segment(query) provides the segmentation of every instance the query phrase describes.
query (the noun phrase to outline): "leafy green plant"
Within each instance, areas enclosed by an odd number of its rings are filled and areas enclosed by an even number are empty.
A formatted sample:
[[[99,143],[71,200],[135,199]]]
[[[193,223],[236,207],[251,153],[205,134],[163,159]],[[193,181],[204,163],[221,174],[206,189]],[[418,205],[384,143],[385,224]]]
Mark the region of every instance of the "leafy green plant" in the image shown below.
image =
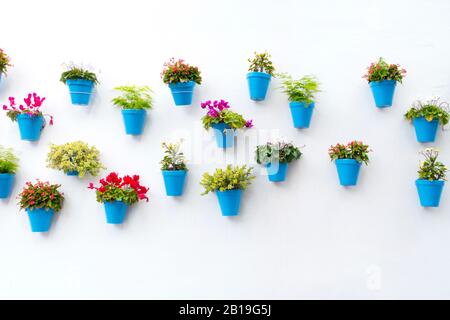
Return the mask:
[[[439,180],[446,180],[446,173],[448,170],[446,166],[442,163],[436,160],[439,154],[439,151],[435,149],[431,148],[427,148],[421,153],[426,159],[420,163],[418,174],[420,179],[432,181]]]
[[[8,69],[8,68],[12,66],[10,63],[10,59],[8,55],[0,48],[0,74],[4,74],[6,77]]]
[[[19,203],[21,209],[30,209],[30,210],[43,208],[48,209],[52,209],[56,212],[60,211],[61,208],[64,201],[64,194],[58,191],[61,185],[57,184],[51,184],[48,182],[43,182],[38,179],[36,184],[32,184],[31,182],[27,182],[24,188],[18,197]]]
[[[202,119],[203,126],[207,130],[212,127],[213,124],[224,123],[231,127],[231,129],[252,128],[253,126],[252,120],[245,120],[242,115],[230,110],[229,103],[223,100],[217,100],[213,101],[209,100],[208,101],[201,103],[201,109],[208,109],[207,113]]]
[[[282,84],[283,92],[288,95],[289,101],[294,102],[301,102],[306,103],[308,107],[314,101],[314,97],[317,92],[320,92],[319,88],[319,83],[314,76],[305,76],[295,81],[289,74],[283,73],[285,74],[278,74],[278,76],[281,80]]]
[[[330,157],[332,161],[338,159],[353,159],[361,163],[365,163],[367,165],[369,161],[368,153],[371,152],[368,145],[366,145],[359,141],[352,141],[346,145],[340,144],[336,144],[335,146],[331,146],[328,152]]]
[[[17,172],[19,165],[19,160],[17,156],[14,153],[12,148],[4,148],[4,147],[0,145],[0,174],[14,174]]]
[[[449,109],[449,105],[445,102],[441,102],[439,97],[434,97],[424,102],[417,100],[405,115],[406,119],[411,120],[416,118],[423,117],[430,122],[434,120],[434,119],[438,119],[442,126],[446,125],[449,121],[450,114]]]
[[[202,80],[201,74],[198,68],[199,67],[191,66],[181,59],[177,60],[171,58],[168,62],[164,63],[164,68],[161,74],[161,78],[165,84],[178,83],[182,83],[186,82],[193,81],[198,84],[201,84]]]
[[[153,100],[151,95],[152,91],[148,86],[131,86],[120,86],[113,89],[122,92],[122,95],[114,98],[112,101],[114,105],[121,107],[123,109],[151,109],[153,105]]]
[[[295,160],[299,160],[302,155],[301,151],[291,143],[282,142],[278,142],[274,143],[269,142],[265,144],[257,146],[256,153],[256,160],[258,164],[266,165],[272,163],[289,163]]]
[[[64,173],[77,171],[80,178],[90,173],[93,176],[97,176],[104,167],[100,161],[100,152],[94,147],[90,147],[87,143],[79,141],[59,145],[51,144],[50,151],[47,156],[47,167],[54,169],[64,171]]]
[[[164,150],[164,155],[165,153],[163,160],[159,163],[162,165],[161,170],[170,171],[187,170],[186,161],[183,152],[181,152],[180,148],[182,141],[175,143],[161,143]]]
[[[95,84],[99,84],[99,82],[95,73],[82,66],[80,66],[70,63],[72,64],[65,65],[65,66],[67,70],[62,73],[60,79],[60,81],[66,84],[67,80],[76,80],[80,79],[85,80],[89,80],[93,82]]]
[[[371,64],[366,75],[363,76],[363,78],[366,78],[369,83],[374,81],[393,80],[398,81],[396,82],[402,83],[402,79],[406,74],[406,70],[400,68],[400,65],[396,64],[388,64],[384,59],[380,57],[378,62]]]
[[[271,56],[268,52],[260,53],[254,52],[255,55],[253,59],[248,59],[248,62],[250,62],[249,71],[252,72],[261,72],[269,74],[272,76],[275,76],[275,69],[271,60]]]
[[[205,195],[210,192],[214,192],[218,190],[222,192],[229,190],[237,190],[235,189],[245,190],[251,183],[251,182],[255,177],[252,173],[253,168],[245,165],[241,166],[234,166],[228,165],[225,170],[221,169],[216,169],[215,173],[212,176],[208,173],[204,173],[200,184],[204,187],[205,191],[201,195]]]

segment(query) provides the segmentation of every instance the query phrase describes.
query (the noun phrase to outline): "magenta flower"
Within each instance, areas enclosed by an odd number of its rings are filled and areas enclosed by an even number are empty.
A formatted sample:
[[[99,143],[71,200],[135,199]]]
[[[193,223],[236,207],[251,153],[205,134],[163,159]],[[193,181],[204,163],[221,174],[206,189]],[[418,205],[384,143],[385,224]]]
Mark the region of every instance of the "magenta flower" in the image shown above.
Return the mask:
[[[246,122],[245,127],[248,128],[252,128],[253,126],[253,120],[249,120],[247,121]]]

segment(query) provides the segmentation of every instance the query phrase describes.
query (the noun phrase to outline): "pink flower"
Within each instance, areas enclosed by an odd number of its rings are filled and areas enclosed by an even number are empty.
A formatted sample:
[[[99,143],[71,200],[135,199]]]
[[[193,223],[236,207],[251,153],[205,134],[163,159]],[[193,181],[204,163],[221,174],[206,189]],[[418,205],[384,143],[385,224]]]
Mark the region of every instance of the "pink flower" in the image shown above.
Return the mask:
[[[253,126],[252,120],[247,120],[249,121],[246,121],[245,127],[248,128],[252,128]]]

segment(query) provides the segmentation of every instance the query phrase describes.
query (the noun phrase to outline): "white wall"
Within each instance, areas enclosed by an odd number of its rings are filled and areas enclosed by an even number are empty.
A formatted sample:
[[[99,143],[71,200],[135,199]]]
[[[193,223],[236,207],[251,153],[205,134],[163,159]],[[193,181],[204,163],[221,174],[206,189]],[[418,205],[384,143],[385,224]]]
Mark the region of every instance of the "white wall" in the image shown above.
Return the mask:
[[[14,147],[21,156],[21,168],[11,201],[0,203],[0,298],[446,298],[450,298],[449,255],[450,231],[450,193],[445,188],[440,209],[425,210],[420,207],[414,184],[421,146],[416,142],[412,126],[401,117],[414,99],[436,94],[450,101],[450,19],[450,2],[410,0],[284,1],[255,0],[247,1],[96,1],[78,0],[73,6],[66,1],[35,1],[3,0],[0,43],[14,61],[9,77],[0,85],[0,101],[4,104],[9,96],[20,97],[33,90],[47,97],[47,110],[55,116],[55,126],[46,128],[38,144],[20,142],[17,125],[0,116],[0,144]],[[202,198],[199,183],[202,173],[229,163],[253,162],[253,139],[246,149],[240,139],[236,158],[230,150],[226,155],[215,147],[211,133],[202,132],[200,101],[218,98],[229,100],[234,109],[255,121],[254,135],[263,143],[268,135],[284,137],[304,147],[304,157],[290,169],[287,183],[273,186],[259,171],[255,183],[245,194],[240,218],[222,218],[214,194]],[[134,206],[123,228],[106,225],[103,209],[86,185],[94,179],[78,180],[44,167],[49,143],[62,143],[80,139],[99,147],[106,167],[123,173],[139,173],[150,188],[150,202]],[[279,81],[273,81],[268,99],[263,104],[249,101],[245,76],[254,50],[271,52],[276,68],[297,76],[314,73],[323,84],[310,130],[298,131],[292,127],[286,96],[276,89]],[[66,195],[65,207],[48,235],[31,234],[26,214],[19,212],[14,198],[26,181],[38,177],[60,183]],[[114,85],[133,84],[149,85],[155,90],[155,105],[141,139],[125,136],[120,111],[111,105]],[[158,78],[164,61],[173,56],[183,58],[203,70],[204,85],[196,89],[193,107],[175,108],[169,90]],[[334,165],[330,162],[326,151],[331,144],[360,139],[372,146],[371,164],[363,168],[359,185],[350,191],[339,187]],[[367,66],[381,56],[408,69],[404,84],[398,87],[393,109],[376,110],[367,83],[361,78]],[[162,158],[161,141],[186,137],[185,148],[191,161],[185,196],[180,199],[166,198],[158,161]],[[71,106],[67,89],[59,80],[62,63],[70,60],[90,63],[102,71],[94,103],[88,108]],[[441,151],[441,160],[450,164],[449,133],[440,131],[436,145]]]

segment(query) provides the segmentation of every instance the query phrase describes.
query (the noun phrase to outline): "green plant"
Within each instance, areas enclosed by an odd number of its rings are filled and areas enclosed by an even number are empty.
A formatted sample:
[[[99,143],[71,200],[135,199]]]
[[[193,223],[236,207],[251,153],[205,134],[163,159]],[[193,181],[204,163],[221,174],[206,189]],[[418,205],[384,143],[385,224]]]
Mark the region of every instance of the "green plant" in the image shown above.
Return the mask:
[[[400,68],[400,65],[396,64],[388,64],[384,59],[380,57],[377,63],[372,63],[368,69],[368,73],[362,77],[366,78],[369,83],[374,81],[393,80],[398,81],[396,82],[402,83],[402,79],[406,74],[406,70]]]
[[[201,109],[208,109],[207,113],[202,119],[203,126],[207,130],[212,127],[213,124],[224,123],[231,127],[231,129],[252,128],[253,126],[252,120],[245,120],[242,115],[230,110],[229,103],[223,100],[217,100],[213,101],[209,100],[208,101],[201,103]]]
[[[314,100],[314,95],[318,92],[320,92],[319,88],[319,83],[314,76],[305,76],[298,80],[294,80],[289,74],[278,74],[277,76],[281,79],[282,84],[283,92],[288,95],[289,101],[294,102],[301,102],[306,103],[308,107]]]
[[[201,84],[202,80],[201,74],[198,67],[191,66],[181,59],[176,61],[173,57],[168,62],[164,63],[164,68],[161,74],[161,77],[164,83],[167,84],[193,81],[198,84]]]
[[[237,190],[235,189],[245,190],[251,183],[251,182],[255,177],[252,173],[253,168],[245,165],[241,166],[234,166],[228,165],[225,170],[221,169],[216,169],[215,173],[212,176],[208,173],[204,173],[200,184],[204,187],[205,191],[201,194],[204,195],[218,190],[222,192],[229,190]]]
[[[424,102],[417,100],[405,115],[406,119],[411,120],[416,118],[423,117],[430,122],[434,120],[434,119],[438,119],[443,126],[447,124],[449,121],[450,114],[449,109],[449,105],[445,102],[441,102],[439,97],[434,97],[429,99]]]
[[[18,197],[19,203],[21,209],[30,209],[30,210],[42,208],[48,209],[52,209],[56,212],[60,211],[64,200],[64,194],[58,191],[61,185],[57,184],[51,184],[48,182],[43,182],[38,179],[36,184],[32,184],[31,182],[27,182],[26,185]]]
[[[152,95],[151,97],[152,90],[147,86],[131,86],[120,86],[113,89],[122,92],[122,96],[116,97],[112,100],[113,104],[122,108],[123,109],[151,109],[153,105]]]
[[[8,68],[12,66],[10,63],[10,59],[8,55],[1,49],[0,50],[0,74],[4,74],[6,77],[8,69]]]
[[[258,164],[266,165],[272,163],[289,163],[295,160],[299,160],[302,155],[301,151],[291,143],[282,142],[278,142],[274,143],[269,142],[265,144],[257,146],[256,153],[256,160]]]
[[[275,69],[271,60],[271,56],[268,52],[260,53],[254,52],[255,55],[253,59],[247,59],[250,64],[249,71],[252,72],[264,72],[271,75],[271,76],[275,76]]]
[[[441,180],[445,181],[446,173],[448,170],[446,166],[442,163],[436,160],[439,154],[438,150],[432,148],[428,148],[420,153],[425,157],[425,160],[420,163],[418,174],[419,174],[419,179],[429,180],[430,181]]]
[[[80,79],[92,81],[95,84],[99,84],[99,82],[95,73],[82,66],[78,66],[72,63],[64,66],[68,69],[61,74],[60,81],[66,84],[67,80],[76,80]]]
[[[368,145],[366,145],[359,141],[352,141],[346,145],[340,144],[334,145],[336,146],[331,146],[328,152],[330,157],[332,161],[338,159],[353,159],[361,163],[365,163],[367,165],[369,161],[368,153],[371,152]]]
[[[19,165],[19,161],[18,157],[14,154],[13,149],[9,148],[4,148],[4,147],[0,145],[0,174],[14,174],[17,172]]]
[[[47,167],[54,169],[64,171],[64,173],[71,172],[78,172],[79,177],[83,177],[87,174],[97,176],[104,167],[100,161],[100,152],[94,147],[89,147],[87,143],[79,141],[59,145],[51,144],[50,151],[47,156]]]
[[[163,160],[159,163],[162,165],[161,170],[168,171],[166,170],[174,171],[183,170],[187,170],[185,158],[183,152],[180,151],[180,148],[182,141],[175,143],[161,143],[164,150],[164,155],[165,153]]]

